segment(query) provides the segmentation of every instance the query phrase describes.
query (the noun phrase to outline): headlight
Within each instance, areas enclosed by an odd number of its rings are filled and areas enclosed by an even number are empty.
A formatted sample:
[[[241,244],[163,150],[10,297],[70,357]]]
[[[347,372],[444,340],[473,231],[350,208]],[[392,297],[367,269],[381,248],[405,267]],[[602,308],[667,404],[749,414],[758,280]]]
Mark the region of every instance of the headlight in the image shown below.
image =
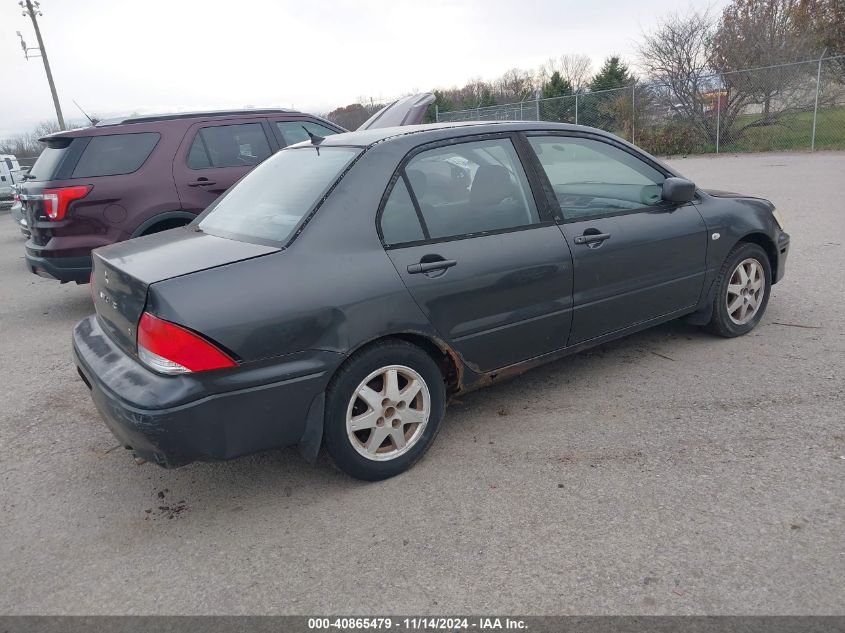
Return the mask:
[[[773,209],[772,214],[777,224],[781,230],[785,230],[785,223],[783,217],[777,209]]]

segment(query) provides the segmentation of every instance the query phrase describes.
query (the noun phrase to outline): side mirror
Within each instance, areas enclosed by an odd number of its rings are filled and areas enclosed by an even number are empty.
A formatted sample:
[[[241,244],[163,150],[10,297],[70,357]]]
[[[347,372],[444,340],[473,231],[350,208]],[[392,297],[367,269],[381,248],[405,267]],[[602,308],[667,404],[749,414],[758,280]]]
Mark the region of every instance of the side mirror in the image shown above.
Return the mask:
[[[662,185],[662,199],[670,202],[680,204],[689,202],[694,198],[696,187],[694,183],[684,178],[676,177],[670,177],[665,179]]]

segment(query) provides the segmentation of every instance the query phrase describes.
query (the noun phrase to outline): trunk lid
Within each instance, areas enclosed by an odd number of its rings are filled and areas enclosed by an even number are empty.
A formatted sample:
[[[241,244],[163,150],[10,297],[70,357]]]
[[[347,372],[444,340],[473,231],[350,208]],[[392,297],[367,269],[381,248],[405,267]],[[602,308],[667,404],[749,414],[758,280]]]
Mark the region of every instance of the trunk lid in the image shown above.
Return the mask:
[[[413,125],[422,123],[429,105],[434,102],[435,96],[431,93],[420,93],[402,98],[389,104],[377,112],[360,126],[357,130]]]
[[[96,249],[92,256],[91,291],[98,317],[105,331],[126,352],[136,354],[137,325],[146,305],[149,286],[156,282],[276,252],[281,249],[275,247],[227,239],[196,231],[193,227],[183,227]]]

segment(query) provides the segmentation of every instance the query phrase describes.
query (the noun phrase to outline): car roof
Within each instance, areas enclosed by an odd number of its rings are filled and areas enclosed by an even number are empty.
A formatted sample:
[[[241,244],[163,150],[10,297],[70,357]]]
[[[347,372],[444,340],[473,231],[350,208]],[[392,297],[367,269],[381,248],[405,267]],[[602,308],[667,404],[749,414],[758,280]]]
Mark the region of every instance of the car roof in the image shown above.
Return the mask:
[[[578,131],[596,133],[605,136],[613,136],[607,132],[585,126],[537,121],[463,121],[457,122],[424,124],[395,127],[376,128],[339,134],[326,137],[321,143],[321,146],[349,146],[366,147],[396,138],[412,135],[430,136],[433,141],[451,136],[459,136],[497,132],[538,130]],[[418,141],[423,144],[429,138],[423,138]]]
[[[108,133],[107,129],[117,126],[151,124],[162,122],[174,121],[186,126],[199,122],[218,119],[235,118],[258,118],[280,114],[307,117],[322,121],[320,117],[292,109],[272,108],[262,109],[244,109],[184,112],[142,115],[105,119],[93,125],[53,133],[43,136],[39,141],[54,138],[71,138],[91,135],[92,131],[104,130]]]
[[[228,110],[196,111],[129,116],[107,119],[97,122],[94,127],[103,127],[113,125],[187,119],[203,119],[221,117],[244,116],[265,116],[269,114],[302,114],[297,110],[277,108],[267,108],[265,109],[242,109]]]
[[[367,148],[378,145],[386,148],[402,145],[396,149],[403,152],[424,144],[454,138],[501,132],[544,132],[574,132],[607,139],[627,147],[661,167],[669,174],[681,175],[664,162],[626,140],[604,130],[587,126],[539,121],[464,121],[460,122],[425,124],[385,128],[376,128],[328,136],[320,142],[320,146],[347,146]],[[300,147],[307,146],[309,142],[305,141],[289,147]]]

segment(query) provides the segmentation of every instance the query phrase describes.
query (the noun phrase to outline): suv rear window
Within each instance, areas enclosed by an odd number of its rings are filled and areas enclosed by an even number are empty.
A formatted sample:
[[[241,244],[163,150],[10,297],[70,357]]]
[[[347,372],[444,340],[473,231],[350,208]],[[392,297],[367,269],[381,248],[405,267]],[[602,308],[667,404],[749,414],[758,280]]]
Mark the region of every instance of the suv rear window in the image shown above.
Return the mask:
[[[129,134],[108,135],[92,137],[82,154],[71,176],[72,178],[105,176],[129,174],[138,170],[147,159],[160,139],[160,133],[135,133]]]
[[[226,238],[276,245],[286,242],[301,220],[312,210],[361,152],[359,148],[341,147],[304,147],[282,150],[253,170],[236,185],[209,207],[200,217],[198,225],[200,230]]]

